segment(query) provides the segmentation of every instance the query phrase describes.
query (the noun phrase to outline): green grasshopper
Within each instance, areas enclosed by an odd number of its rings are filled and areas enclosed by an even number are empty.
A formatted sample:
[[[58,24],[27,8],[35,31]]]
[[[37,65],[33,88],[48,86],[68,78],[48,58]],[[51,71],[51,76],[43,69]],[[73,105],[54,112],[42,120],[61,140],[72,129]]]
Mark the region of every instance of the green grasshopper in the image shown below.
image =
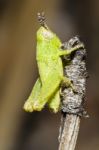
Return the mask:
[[[70,79],[65,76],[64,77],[62,60],[61,56],[66,55],[64,56],[68,56],[73,52],[83,47],[83,44],[80,44],[70,49],[62,50],[62,43],[56,34],[51,31],[45,22],[45,18],[44,13],[40,14],[39,12],[38,14],[38,20],[40,23],[41,27],[38,29],[37,34],[37,49],[36,58],[38,66],[39,73],[40,77],[37,80],[28,99],[27,100],[24,105],[24,109],[29,112],[37,111],[41,111],[44,107],[47,104],[50,109],[55,113],[59,111],[60,109],[61,100],[60,99],[60,91],[62,84],[65,84],[67,88],[68,87],[70,86],[74,91],[74,88],[72,84]]]

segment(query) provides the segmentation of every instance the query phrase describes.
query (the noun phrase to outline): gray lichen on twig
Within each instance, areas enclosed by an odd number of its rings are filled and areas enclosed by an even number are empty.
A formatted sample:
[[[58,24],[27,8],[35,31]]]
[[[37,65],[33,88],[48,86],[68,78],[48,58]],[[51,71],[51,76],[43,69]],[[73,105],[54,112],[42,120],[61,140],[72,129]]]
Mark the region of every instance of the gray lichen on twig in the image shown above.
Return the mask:
[[[63,88],[62,91],[62,98],[61,96],[62,102],[62,111],[61,124],[59,140],[60,140],[59,150],[74,150],[78,133],[79,129],[80,121],[80,116],[84,116],[86,117],[88,116],[83,106],[85,101],[86,85],[87,72],[86,69],[86,50],[83,48],[77,51],[73,54],[71,63],[68,65],[64,66],[64,74],[72,81],[76,91],[75,93],[71,88]],[[71,39],[66,43],[64,44],[65,48],[69,49],[78,44],[81,43],[78,37],[75,37]],[[67,58],[62,58],[65,59]]]

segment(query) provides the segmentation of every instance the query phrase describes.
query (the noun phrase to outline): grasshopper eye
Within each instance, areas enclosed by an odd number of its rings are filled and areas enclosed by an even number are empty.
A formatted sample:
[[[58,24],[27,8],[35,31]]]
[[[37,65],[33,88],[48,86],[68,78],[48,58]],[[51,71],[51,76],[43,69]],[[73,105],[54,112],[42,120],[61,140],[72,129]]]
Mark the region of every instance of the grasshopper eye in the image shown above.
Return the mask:
[[[60,48],[63,50],[64,49],[64,45],[62,44]]]
[[[66,41],[64,44],[63,42],[60,48],[63,50],[64,50],[68,48],[68,45]]]

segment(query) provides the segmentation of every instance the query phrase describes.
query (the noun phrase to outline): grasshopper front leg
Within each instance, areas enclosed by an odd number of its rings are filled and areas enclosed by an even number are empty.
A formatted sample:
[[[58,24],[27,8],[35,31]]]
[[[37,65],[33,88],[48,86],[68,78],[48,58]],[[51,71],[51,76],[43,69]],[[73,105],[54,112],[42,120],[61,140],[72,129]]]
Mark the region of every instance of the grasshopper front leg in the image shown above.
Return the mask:
[[[80,48],[84,48],[84,47],[83,43],[81,43],[77,45],[70,49],[67,49],[59,52],[61,53],[59,54],[60,56],[65,55],[69,55],[73,52],[80,49]]]

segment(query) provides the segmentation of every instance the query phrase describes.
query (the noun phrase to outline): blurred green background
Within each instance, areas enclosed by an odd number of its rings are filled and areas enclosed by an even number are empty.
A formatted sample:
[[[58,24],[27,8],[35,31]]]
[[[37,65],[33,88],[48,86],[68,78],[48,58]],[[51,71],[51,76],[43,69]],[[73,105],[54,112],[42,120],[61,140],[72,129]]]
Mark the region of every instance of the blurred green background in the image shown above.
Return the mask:
[[[87,109],[90,115],[89,119],[81,119],[81,125],[77,143],[76,150],[99,150],[99,67],[99,4],[99,0],[49,0],[51,1],[43,0],[0,0],[0,150],[58,150],[58,135],[60,123],[60,113],[56,114],[51,113],[50,111],[46,109],[41,112],[35,112],[31,114],[27,113],[22,109],[24,102],[28,97],[35,82],[38,75],[37,65],[35,57],[36,47],[36,32],[39,26],[37,19],[37,12],[45,11],[47,19],[47,23],[54,32],[64,41],[76,35],[80,35],[86,46],[87,52],[88,53],[87,66],[90,77],[87,83],[87,94],[86,98],[87,102]]]

